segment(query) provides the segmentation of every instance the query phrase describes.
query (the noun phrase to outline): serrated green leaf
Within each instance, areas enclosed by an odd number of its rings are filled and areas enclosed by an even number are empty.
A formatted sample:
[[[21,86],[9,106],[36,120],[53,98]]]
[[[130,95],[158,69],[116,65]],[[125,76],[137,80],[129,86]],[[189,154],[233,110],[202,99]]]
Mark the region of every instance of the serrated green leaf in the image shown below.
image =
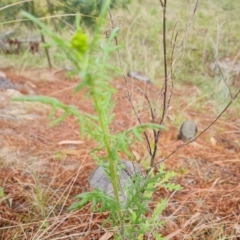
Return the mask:
[[[52,121],[51,122],[49,125],[51,127],[52,127],[62,122],[66,117],[70,115],[70,113],[66,112],[59,117]]]
[[[74,203],[69,207],[66,209],[69,211],[77,209],[80,209],[89,202],[89,199],[83,199],[79,202]]]
[[[90,211],[92,212],[95,208],[97,204],[97,199],[93,197],[91,200],[91,204]]]

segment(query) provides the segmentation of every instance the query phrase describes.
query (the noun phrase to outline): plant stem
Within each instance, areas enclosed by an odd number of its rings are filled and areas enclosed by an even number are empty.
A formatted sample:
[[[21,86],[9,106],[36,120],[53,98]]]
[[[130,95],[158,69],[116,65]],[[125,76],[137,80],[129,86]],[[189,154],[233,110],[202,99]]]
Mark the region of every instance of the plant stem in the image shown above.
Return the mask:
[[[114,161],[116,160],[112,159],[112,155],[111,150],[108,139],[108,132],[107,125],[104,123],[102,110],[100,108],[96,94],[94,92],[94,87],[92,87],[92,95],[95,108],[97,113],[100,126],[102,130],[103,136],[103,140],[105,147],[107,153],[109,166],[110,180],[112,184],[114,195],[119,207],[118,211],[118,215],[121,227],[121,234],[122,240],[124,240],[125,239],[124,234],[124,228],[123,219],[121,211],[121,206],[118,191],[117,175],[115,166]]]
[[[167,55],[166,38],[166,16],[167,0],[164,0],[163,9],[163,37],[162,41],[163,43],[164,61],[164,79],[165,77],[164,86],[164,92],[163,105],[162,118],[160,123],[161,125],[164,121],[167,109],[167,101],[168,85],[168,81],[167,64]]]
[[[163,103],[163,107],[162,116],[159,124],[163,125],[166,116],[167,110],[167,101],[168,85],[167,58],[167,53],[166,34],[166,14],[167,4],[167,0],[163,0],[165,1],[159,0],[162,7],[163,15],[163,34],[162,39],[163,49],[164,57],[163,55],[164,61],[164,80]],[[161,130],[155,131],[154,129],[154,146],[151,157],[150,165],[152,168],[154,164],[154,160],[157,152],[158,146],[158,141],[160,136]]]

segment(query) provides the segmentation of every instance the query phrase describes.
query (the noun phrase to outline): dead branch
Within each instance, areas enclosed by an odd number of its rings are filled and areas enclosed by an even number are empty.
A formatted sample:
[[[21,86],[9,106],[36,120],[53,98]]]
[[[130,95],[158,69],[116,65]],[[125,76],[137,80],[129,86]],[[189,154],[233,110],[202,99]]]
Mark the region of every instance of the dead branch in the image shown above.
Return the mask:
[[[197,139],[202,135],[212,126],[216,123],[219,119],[227,110],[231,105],[237,98],[240,93],[240,88],[238,91],[233,97],[223,110],[213,121],[209,126],[205,128],[202,132],[193,139],[190,141],[182,145],[176,149],[163,159],[162,159],[153,165],[153,167],[151,167],[148,171],[153,168],[157,167],[158,165],[166,160],[174,154],[180,149],[184,147]]]

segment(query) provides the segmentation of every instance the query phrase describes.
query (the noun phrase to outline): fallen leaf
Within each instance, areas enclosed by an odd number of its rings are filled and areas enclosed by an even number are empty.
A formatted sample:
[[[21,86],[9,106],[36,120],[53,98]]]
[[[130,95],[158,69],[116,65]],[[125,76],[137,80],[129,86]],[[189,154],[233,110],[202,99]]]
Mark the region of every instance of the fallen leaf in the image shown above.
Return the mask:
[[[217,140],[213,137],[210,138],[210,142],[214,147],[217,143]]]
[[[58,142],[58,145],[63,145],[72,144],[77,145],[85,143],[83,142],[85,141],[75,140],[77,141],[73,140],[65,140]]]
[[[140,160],[140,156],[136,151],[132,151],[132,152],[138,162]]]
[[[99,240],[106,240],[110,239],[113,235],[114,234],[110,232],[106,232]]]
[[[188,145],[192,145],[190,146],[197,148],[202,148],[204,146],[196,142],[192,142]]]

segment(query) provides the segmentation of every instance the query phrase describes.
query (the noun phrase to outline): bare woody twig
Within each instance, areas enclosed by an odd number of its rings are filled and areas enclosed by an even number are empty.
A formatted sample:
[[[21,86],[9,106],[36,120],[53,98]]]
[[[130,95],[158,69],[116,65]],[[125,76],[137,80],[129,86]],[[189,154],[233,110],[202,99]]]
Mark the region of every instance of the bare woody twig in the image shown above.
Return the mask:
[[[45,48],[45,51],[48,63],[50,69],[51,67],[52,69],[52,65],[49,52],[47,48],[45,46],[44,50]],[[45,43],[45,39],[43,34],[41,32],[41,39],[43,43]]]
[[[169,92],[168,85],[169,80],[168,75],[167,64],[167,60],[166,39],[166,18],[167,0],[159,0],[160,3],[162,7],[163,15],[163,37],[162,42],[163,40],[164,61],[164,80],[163,101],[163,106],[162,117],[160,122],[161,126],[164,122],[167,115],[168,109],[169,108],[172,96],[173,86],[174,88],[173,79],[173,63],[174,63],[173,59],[178,32],[177,31],[174,37],[174,35],[177,24],[178,23],[175,24],[173,32],[171,41],[172,45],[171,60],[170,58],[171,63],[170,67],[171,83],[171,88],[170,95],[167,93]],[[154,147],[153,154],[151,157],[151,164],[150,166],[151,168],[155,166],[154,161],[157,151],[157,145],[161,132],[161,130],[156,131],[155,129],[154,134]],[[196,0],[193,12],[190,18],[190,19],[186,32],[181,44],[182,46],[186,40],[187,35],[189,27],[190,27],[198,6],[198,0]]]
[[[137,113],[137,112],[132,102],[132,99],[129,90],[128,85],[128,81],[126,76],[124,74],[124,79],[127,86],[127,98],[129,102],[130,103],[135,115],[136,116],[139,123],[140,124],[141,124],[141,120]],[[150,155],[151,157],[152,155],[152,151],[150,142],[146,133],[145,131],[144,133],[143,133],[147,143],[147,149]],[[113,30],[115,27],[115,26],[112,15],[110,9],[108,9],[108,11],[111,23]],[[117,52],[120,64],[121,69],[123,69],[122,59],[120,53],[119,49],[117,49]],[[115,42],[115,45],[118,46],[118,42],[117,37],[114,38]],[[150,108],[151,112],[152,115],[153,113],[152,108]],[[149,105],[150,103],[147,97]],[[146,93],[145,96],[144,94],[145,98],[146,98]]]
[[[178,23],[179,22],[177,22],[174,27],[171,40],[171,45],[172,51],[171,51],[170,68],[171,84],[171,89],[170,94],[167,105],[167,110],[166,115],[169,109],[172,97],[174,85],[174,83],[173,78],[174,80],[173,71],[173,66],[174,62],[173,60],[174,54],[176,43],[177,38],[178,36],[178,32],[176,32],[176,35],[175,32],[176,27]],[[175,37],[174,36],[174,35],[175,33]],[[173,40],[173,36],[174,38]]]
[[[164,57],[164,82],[163,101],[163,105],[162,116],[159,124],[162,125],[164,122],[166,116],[167,110],[167,104],[168,86],[168,82],[167,57],[167,53],[166,34],[166,14],[167,4],[167,0],[163,0],[165,1],[159,0],[162,7],[163,15],[163,34],[162,38]],[[153,153],[151,156],[150,166],[152,167],[154,163],[154,161],[157,151],[158,145],[158,141],[160,136],[161,130],[155,131],[157,130],[153,130],[154,140],[154,144]]]
[[[160,124],[164,124],[163,123],[165,119],[167,106],[167,102],[168,84],[168,75],[167,66],[168,68],[167,61],[167,54],[166,37],[166,16],[167,0],[164,0],[164,3],[162,7],[163,9],[163,36],[162,41],[163,45],[164,63],[164,90],[163,94],[164,94],[163,102],[163,106],[162,117],[160,123]],[[163,3],[160,0],[161,4]]]
[[[224,83],[228,89],[231,99],[233,99],[232,93],[231,90],[228,85],[226,81],[220,66],[219,65],[218,61],[215,57],[215,61],[219,70],[219,71],[224,82]]]

